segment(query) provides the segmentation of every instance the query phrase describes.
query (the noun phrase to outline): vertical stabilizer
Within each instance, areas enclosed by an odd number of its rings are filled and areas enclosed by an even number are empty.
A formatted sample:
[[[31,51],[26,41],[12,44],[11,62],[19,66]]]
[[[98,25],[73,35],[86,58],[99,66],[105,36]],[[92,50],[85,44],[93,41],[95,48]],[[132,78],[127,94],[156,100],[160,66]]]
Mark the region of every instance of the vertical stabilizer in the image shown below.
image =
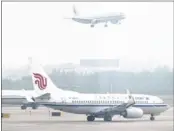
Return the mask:
[[[79,13],[76,8],[74,4],[73,7],[73,12],[75,16],[79,15]]]
[[[30,57],[29,60],[30,73],[32,77],[32,81],[35,92],[39,95],[38,96],[48,93],[52,93],[51,94],[55,92],[57,93],[57,94],[62,92],[62,89],[60,89],[57,87],[56,86],[52,81],[50,78],[45,72],[42,67],[38,62],[34,60]]]

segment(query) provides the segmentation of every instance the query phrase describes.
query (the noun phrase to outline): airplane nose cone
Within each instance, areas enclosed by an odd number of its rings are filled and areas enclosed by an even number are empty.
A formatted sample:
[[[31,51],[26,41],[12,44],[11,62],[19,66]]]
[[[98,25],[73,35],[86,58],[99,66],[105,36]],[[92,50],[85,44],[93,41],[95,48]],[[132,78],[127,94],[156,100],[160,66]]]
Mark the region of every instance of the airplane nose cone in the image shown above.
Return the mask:
[[[125,19],[126,17],[124,13],[120,13],[120,18]]]
[[[165,111],[169,110],[171,107],[170,105],[166,105]]]
[[[167,105],[167,109],[171,108],[170,107],[170,105]]]

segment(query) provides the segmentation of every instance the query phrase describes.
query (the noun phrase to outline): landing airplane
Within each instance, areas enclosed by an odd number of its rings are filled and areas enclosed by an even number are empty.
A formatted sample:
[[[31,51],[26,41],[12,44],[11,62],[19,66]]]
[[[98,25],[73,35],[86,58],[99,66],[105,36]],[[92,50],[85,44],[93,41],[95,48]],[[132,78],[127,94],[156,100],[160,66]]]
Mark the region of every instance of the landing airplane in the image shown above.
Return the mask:
[[[112,117],[115,115],[120,115],[127,119],[132,118],[140,118],[144,115],[150,115],[150,120],[155,120],[154,116],[161,115],[159,114],[169,109],[169,105],[165,104],[162,99],[156,96],[141,94],[131,94],[128,89],[126,94],[92,94],[80,93],[72,91],[66,90],[61,89],[55,86],[48,75],[46,74],[41,66],[35,63],[30,58],[30,64],[32,80],[34,89],[38,97],[32,98],[33,102],[35,102],[45,106],[46,107],[51,108],[56,110],[60,110],[66,112],[78,114],[85,114],[87,117],[87,121],[94,121],[96,117],[97,118],[103,118],[105,122],[106,121],[112,121]]]
[[[121,24],[120,21],[126,18],[124,14],[122,13],[115,13],[103,14],[99,16],[100,15],[94,16],[83,16],[79,15],[79,13],[76,9],[74,5],[73,7],[74,17],[70,18],[66,18],[69,19],[71,19],[77,22],[84,24],[90,24],[91,27],[94,27],[96,24],[101,23],[105,23],[104,27],[105,26],[106,27],[109,25],[106,23],[111,22],[113,24]]]

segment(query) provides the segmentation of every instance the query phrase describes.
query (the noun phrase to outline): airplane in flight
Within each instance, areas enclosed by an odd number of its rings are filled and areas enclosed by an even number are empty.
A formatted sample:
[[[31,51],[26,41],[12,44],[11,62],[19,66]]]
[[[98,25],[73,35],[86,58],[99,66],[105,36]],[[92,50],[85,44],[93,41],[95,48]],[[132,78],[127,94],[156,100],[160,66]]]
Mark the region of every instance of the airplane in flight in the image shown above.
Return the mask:
[[[84,24],[90,24],[91,27],[94,27],[96,24],[101,23],[105,23],[104,27],[108,27],[108,22],[111,22],[113,24],[121,24],[121,22],[120,21],[126,18],[124,13],[119,12],[115,13],[111,13],[98,15],[92,16],[84,16],[80,15],[76,8],[75,7],[74,5],[73,8],[74,16],[71,18],[65,18],[68,19],[72,19],[74,21]]]
[[[156,116],[169,109],[169,105],[164,103],[162,99],[156,96],[141,94],[131,94],[128,89],[126,94],[93,94],[81,93],[73,91],[65,90],[59,88],[51,81],[50,77],[46,74],[41,65],[40,65],[35,62],[34,63],[31,57],[30,59],[30,71],[32,77],[32,81],[35,93],[39,96],[35,97],[32,97],[30,100],[46,107],[65,112],[79,114],[85,114],[87,117],[87,121],[94,121],[96,117],[97,118],[101,118],[105,121],[112,121],[112,119],[114,115],[118,115],[122,116],[127,119],[132,118],[140,118],[144,115],[150,115],[150,120],[154,120]],[[27,93],[25,93],[27,99]]]

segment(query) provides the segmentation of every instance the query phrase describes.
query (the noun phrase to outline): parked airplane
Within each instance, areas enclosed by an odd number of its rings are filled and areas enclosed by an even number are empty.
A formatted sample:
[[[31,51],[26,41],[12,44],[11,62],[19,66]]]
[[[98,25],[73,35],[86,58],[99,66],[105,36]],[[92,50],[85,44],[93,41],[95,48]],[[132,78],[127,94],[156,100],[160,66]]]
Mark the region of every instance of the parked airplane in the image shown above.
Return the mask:
[[[21,106],[21,109],[26,109],[28,107],[32,107],[32,109],[37,109],[39,105],[40,104],[35,104],[32,100],[31,98],[33,97],[37,97],[37,95],[34,90],[24,91],[26,90],[2,90],[2,105],[15,106]]]
[[[165,111],[169,108],[169,105],[165,104],[162,99],[156,96],[140,94],[132,94],[127,90],[127,94],[92,94],[80,93],[72,91],[63,90],[55,86],[48,75],[45,73],[41,66],[35,63],[30,59],[31,67],[31,71],[33,86],[35,91],[38,95],[40,99],[39,100],[34,98],[32,100],[37,103],[38,102],[43,105],[49,108],[66,112],[80,114],[86,114],[87,116],[87,121],[94,121],[96,117],[97,118],[104,118],[104,121],[111,121],[113,116],[116,115],[120,115],[124,117],[125,118],[140,118],[144,115],[150,115],[150,120],[154,120],[154,116],[156,116]]]
[[[74,17],[70,18],[71,19],[77,22],[84,24],[91,24],[91,27],[94,27],[96,24],[101,23],[105,23],[105,27],[109,26],[106,24],[109,22],[111,22],[113,24],[121,24],[120,21],[124,19],[125,19],[125,15],[124,14],[120,12],[121,13],[112,13],[104,14],[93,16],[81,16],[77,10],[76,9],[74,5],[73,7]],[[68,17],[67,19],[69,19]]]

